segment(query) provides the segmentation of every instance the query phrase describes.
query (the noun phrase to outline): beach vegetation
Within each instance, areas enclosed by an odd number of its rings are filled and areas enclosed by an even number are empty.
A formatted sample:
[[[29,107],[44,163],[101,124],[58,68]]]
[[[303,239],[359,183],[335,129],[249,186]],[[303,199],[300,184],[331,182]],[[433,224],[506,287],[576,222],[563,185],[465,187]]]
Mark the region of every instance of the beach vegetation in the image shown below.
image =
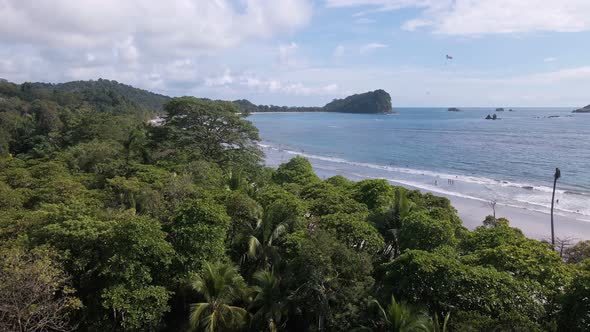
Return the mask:
[[[14,84],[0,81],[0,330],[98,331],[365,331],[587,331],[589,327],[590,267],[587,240],[563,251],[564,260],[549,244],[529,238],[503,218],[490,217],[474,230],[466,229],[449,199],[392,185],[383,179],[371,179],[355,182],[339,176],[321,180],[306,158],[296,157],[274,169],[263,166],[257,129],[231,103],[186,97],[174,98],[161,97],[110,82],[78,83],[79,89],[43,84]],[[147,121],[160,115],[163,120],[156,125]]]

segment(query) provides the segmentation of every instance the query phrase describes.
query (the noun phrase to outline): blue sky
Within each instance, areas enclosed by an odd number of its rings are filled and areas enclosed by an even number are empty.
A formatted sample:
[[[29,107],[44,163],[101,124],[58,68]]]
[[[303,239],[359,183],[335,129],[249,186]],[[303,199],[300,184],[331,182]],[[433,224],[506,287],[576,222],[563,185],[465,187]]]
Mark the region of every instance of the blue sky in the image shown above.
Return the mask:
[[[170,0],[165,2],[153,0],[90,0],[68,1],[0,0],[0,77],[16,82],[33,81],[63,82],[68,80],[107,78],[170,95],[189,95],[225,99],[247,98],[256,103],[290,105],[321,105],[335,98],[381,88],[391,93],[394,106],[582,106],[590,103],[590,2],[586,0],[283,0]],[[452,61],[445,60],[446,53],[454,56]]]

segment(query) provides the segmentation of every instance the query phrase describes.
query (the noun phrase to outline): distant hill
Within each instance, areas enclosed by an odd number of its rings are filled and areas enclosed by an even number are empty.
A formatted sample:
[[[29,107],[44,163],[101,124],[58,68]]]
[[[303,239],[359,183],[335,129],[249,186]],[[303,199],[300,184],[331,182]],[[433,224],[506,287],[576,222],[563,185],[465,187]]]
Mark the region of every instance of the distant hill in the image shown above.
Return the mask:
[[[383,90],[375,90],[375,91],[352,95],[342,99],[336,99],[324,106],[323,109],[328,112],[355,113],[391,113],[392,109],[391,98],[389,94]]]
[[[256,105],[247,100],[237,100],[233,102],[242,113],[263,112],[328,112],[351,113],[393,113],[392,109],[391,98],[389,94],[383,90],[375,90],[375,91],[352,95],[342,99],[336,99],[322,107],[293,107],[269,105]]]
[[[584,107],[573,111],[573,113],[590,113],[590,105],[588,105]]]
[[[113,113],[159,113],[163,111],[164,104],[172,98],[111,80],[103,79],[84,81],[74,81],[63,83],[30,83],[16,84],[0,79],[0,97],[16,97],[29,103],[37,99],[44,100],[52,100],[63,106],[75,107],[84,104],[92,106],[101,111]],[[330,112],[353,113],[392,113],[391,96],[382,89],[369,92],[352,95],[342,99],[336,99],[322,107],[295,107],[268,105],[256,105],[245,99],[232,101],[242,113],[263,112]]]
[[[30,83],[35,88],[45,88],[65,92],[72,92],[84,94],[90,92],[94,93],[98,91],[110,91],[115,94],[123,97],[134,103],[141,108],[156,111],[162,111],[165,103],[172,98],[141,89],[112,80],[102,79],[97,80],[81,81],[74,81],[54,84],[48,83]]]
[[[150,118],[163,112],[163,105],[172,98],[113,81],[100,79],[95,81],[76,81],[56,84],[48,83],[36,83],[26,82],[18,85],[0,78],[0,112],[4,109],[27,108],[37,101],[54,103],[59,106],[74,109],[89,107],[101,112],[116,114],[134,114],[141,117]]]
[[[321,107],[291,107],[287,106],[265,105],[256,105],[245,99],[232,101],[238,108],[242,113],[263,112],[319,112],[326,111]]]

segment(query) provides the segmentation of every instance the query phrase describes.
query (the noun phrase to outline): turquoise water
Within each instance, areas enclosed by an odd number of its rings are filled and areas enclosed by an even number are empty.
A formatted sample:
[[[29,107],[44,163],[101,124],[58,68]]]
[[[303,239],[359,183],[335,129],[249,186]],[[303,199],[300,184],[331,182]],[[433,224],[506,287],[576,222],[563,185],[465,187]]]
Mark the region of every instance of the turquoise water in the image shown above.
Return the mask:
[[[561,168],[562,176],[558,183],[557,209],[564,213],[572,213],[586,217],[590,217],[590,114],[572,114],[571,109],[555,108],[516,108],[512,111],[496,112],[490,108],[467,108],[460,112],[450,112],[441,108],[399,108],[396,115],[320,113],[289,113],[255,114],[248,118],[259,128],[268,164],[274,165],[296,154],[306,155],[318,170],[331,174],[337,172],[360,177],[379,177],[427,190],[449,193],[485,201],[494,200],[501,204],[546,211],[550,205],[552,180],[555,167]],[[499,120],[484,120],[486,114],[498,114]]]

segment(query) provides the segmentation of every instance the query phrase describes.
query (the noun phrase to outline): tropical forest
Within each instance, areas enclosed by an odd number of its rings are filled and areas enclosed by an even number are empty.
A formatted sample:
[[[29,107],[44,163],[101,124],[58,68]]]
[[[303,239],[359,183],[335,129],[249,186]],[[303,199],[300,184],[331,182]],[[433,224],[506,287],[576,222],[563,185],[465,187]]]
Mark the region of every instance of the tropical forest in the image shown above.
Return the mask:
[[[315,174],[309,161],[297,156],[274,169],[264,166],[258,131],[234,103],[189,97],[169,98],[107,80],[70,82],[65,85],[0,82],[0,331],[447,331],[590,331],[590,240],[561,248],[526,237],[506,219],[488,215],[478,228],[467,230],[448,199],[393,185],[382,179],[368,179],[355,182],[339,175],[323,179]]]

